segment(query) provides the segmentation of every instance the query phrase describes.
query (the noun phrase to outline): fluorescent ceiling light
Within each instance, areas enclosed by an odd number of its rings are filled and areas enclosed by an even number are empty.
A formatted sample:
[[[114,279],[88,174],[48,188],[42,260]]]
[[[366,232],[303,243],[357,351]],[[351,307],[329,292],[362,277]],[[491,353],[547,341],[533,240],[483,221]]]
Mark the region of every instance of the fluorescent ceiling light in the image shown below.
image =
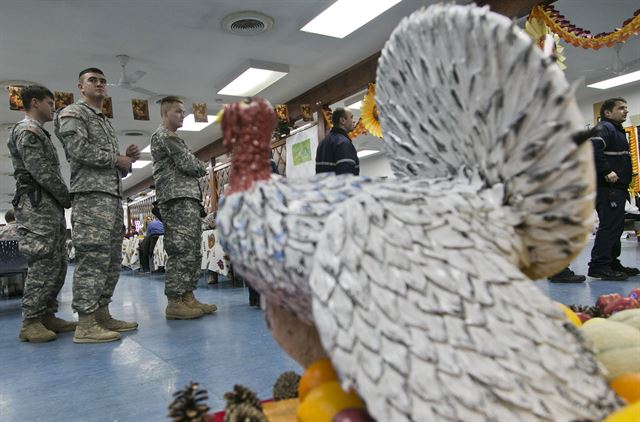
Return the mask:
[[[151,153],[151,147],[149,144],[148,146],[144,148],[141,152],[144,153]]]
[[[366,2],[359,0],[338,0],[328,8],[317,16],[303,27],[301,31],[319,34],[337,38],[343,38],[377,17],[401,1],[402,0],[369,0]]]
[[[251,60],[245,66],[243,72],[224,87],[216,94],[223,95],[246,97],[254,96],[268,87],[289,73],[289,66],[281,64]]]
[[[640,70],[605,80],[595,83],[586,86],[592,88],[601,89],[603,90],[626,84],[640,80]]]
[[[202,130],[208,126],[214,123],[216,116],[208,115],[208,122],[195,122],[194,114],[189,114],[184,118],[182,127],[177,129],[180,131],[192,131],[196,132]]]
[[[375,150],[362,150],[358,152],[357,155],[359,158],[363,158],[371,155],[379,153],[381,151]]]
[[[361,100],[348,106],[347,108],[351,109],[355,109],[360,110],[361,108],[362,102]]]
[[[136,160],[132,165],[133,168],[143,168],[152,162],[149,160]]]

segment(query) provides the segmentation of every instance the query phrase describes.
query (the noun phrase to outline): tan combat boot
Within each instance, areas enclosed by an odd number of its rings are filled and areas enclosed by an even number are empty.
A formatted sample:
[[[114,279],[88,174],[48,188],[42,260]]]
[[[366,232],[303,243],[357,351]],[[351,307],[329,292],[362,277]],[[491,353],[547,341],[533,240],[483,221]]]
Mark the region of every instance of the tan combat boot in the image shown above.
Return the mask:
[[[201,309],[188,306],[183,300],[181,296],[177,296],[173,297],[168,297],[168,304],[165,311],[166,319],[193,319],[201,317],[203,313]]]
[[[192,308],[200,309],[204,314],[212,314],[217,310],[217,306],[214,304],[205,304],[198,301],[195,297],[192,290],[191,292],[187,292],[183,294],[182,298],[184,303],[188,306]]]
[[[74,321],[67,321],[57,317],[53,314],[45,314],[41,319],[42,324],[48,329],[56,333],[67,332],[74,331],[78,323]]]
[[[32,319],[24,319],[22,322],[19,337],[20,341],[38,343],[51,341],[56,339],[56,333],[47,329],[37,317]]]
[[[120,334],[116,332],[105,329],[96,322],[95,313],[89,314],[79,314],[79,320],[75,331],[74,340],[73,338],[74,343],[101,343],[115,341],[120,339]]]
[[[115,319],[111,316],[109,311],[108,304],[98,309],[95,313],[95,317],[97,322],[104,328],[111,331],[119,332],[123,332],[135,330],[138,328],[137,322],[128,322]]]

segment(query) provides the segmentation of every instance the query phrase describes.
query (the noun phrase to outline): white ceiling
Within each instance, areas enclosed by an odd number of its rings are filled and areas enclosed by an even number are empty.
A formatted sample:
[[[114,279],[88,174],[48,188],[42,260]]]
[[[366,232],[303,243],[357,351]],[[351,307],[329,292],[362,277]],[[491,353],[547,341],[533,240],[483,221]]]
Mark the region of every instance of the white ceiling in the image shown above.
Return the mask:
[[[179,95],[209,104],[209,114],[215,114],[221,103],[235,99],[216,95],[219,88],[249,59],[282,63],[290,66],[291,73],[260,94],[274,103],[287,101],[380,50],[391,32],[402,17],[436,0],[404,0],[379,17],[342,40],[298,31],[302,26],[331,4],[333,0],[74,0],[0,0],[0,81],[14,79],[35,81],[57,91],[71,91],[78,98],[76,83],[78,70],[92,66],[102,68],[110,82],[116,83],[120,74],[120,65],[115,55],[129,54],[128,74],[140,69],[148,73],[136,85],[158,93]],[[594,0],[559,0],[555,6],[577,24],[597,33],[618,26],[638,7],[637,0],[598,1]],[[129,100],[145,96],[113,86],[108,92],[113,98],[114,126],[118,132],[135,129],[152,133],[158,125],[159,112],[157,104],[150,104],[151,122],[133,121]],[[256,37],[243,37],[223,32],[219,23],[225,15],[242,10],[256,10],[273,17],[275,23],[271,31]],[[568,78],[575,79],[583,75],[582,69],[606,67],[615,58],[612,48],[597,51],[577,49],[567,45]],[[5,142],[0,142],[0,210],[9,208],[13,188],[12,169]],[[198,133],[181,132],[194,151],[219,138],[219,129],[212,126]],[[0,92],[0,137],[6,138],[9,134],[1,125],[22,119],[22,113],[9,110],[5,92]],[[640,57],[640,40],[635,36],[622,51],[623,61]],[[151,166],[137,170],[124,183],[125,189],[150,176]],[[119,137],[122,148],[133,142],[143,149],[149,142],[148,137]],[[68,167],[60,150],[64,175],[68,178]],[[586,88],[579,91],[580,96],[595,95]],[[589,81],[606,75],[591,72]]]

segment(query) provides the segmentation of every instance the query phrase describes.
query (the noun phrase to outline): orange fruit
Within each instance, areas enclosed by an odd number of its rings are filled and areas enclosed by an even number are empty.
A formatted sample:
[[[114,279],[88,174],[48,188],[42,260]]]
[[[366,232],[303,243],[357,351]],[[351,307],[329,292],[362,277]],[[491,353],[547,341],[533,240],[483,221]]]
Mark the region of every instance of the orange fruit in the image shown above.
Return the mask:
[[[302,402],[311,390],[325,383],[338,380],[338,378],[329,359],[321,359],[311,364],[305,371],[300,380],[298,388],[299,400]]]
[[[331,422],[336,415],[343,410],[355,408],[364,408],[364,403],[354,391],[345,392],[337,381],[332,381],[323,384],[313,389],[302,403],[297,410],[297,417],[299,422]]]
[[[610,386],[616,393],[619,396],[625,400],[630,404],[640,400],[640,373],[636,372],[637,373],[627,373],[617,377],[610,382]]]

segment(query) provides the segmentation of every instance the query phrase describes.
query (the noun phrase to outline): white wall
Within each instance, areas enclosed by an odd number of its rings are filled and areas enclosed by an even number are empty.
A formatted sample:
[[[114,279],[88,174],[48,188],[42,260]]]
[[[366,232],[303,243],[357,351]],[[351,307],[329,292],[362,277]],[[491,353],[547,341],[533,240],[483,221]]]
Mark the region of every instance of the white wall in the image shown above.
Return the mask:
[[[583,116],[585,125],[593,126],[593,104],[604,100],[608,98],[619,97],[625,98],[628,103],[629,112],[627,121],[622,125],[627,126],[632,124],[636,125],[640,125],[640,85],[636,84],[629,87],[623,86],[615,89],[603,90],[597,90],[593,89],[594,94],[584,99],[578,100],[578,105]]]
[[[360,158],[360,175],[374,178],[377,177],[382,177],[386,176],[392,178],[394,177],[388,160],[386,157],[384,152],[380,152],[380,153],[373,155]]]

